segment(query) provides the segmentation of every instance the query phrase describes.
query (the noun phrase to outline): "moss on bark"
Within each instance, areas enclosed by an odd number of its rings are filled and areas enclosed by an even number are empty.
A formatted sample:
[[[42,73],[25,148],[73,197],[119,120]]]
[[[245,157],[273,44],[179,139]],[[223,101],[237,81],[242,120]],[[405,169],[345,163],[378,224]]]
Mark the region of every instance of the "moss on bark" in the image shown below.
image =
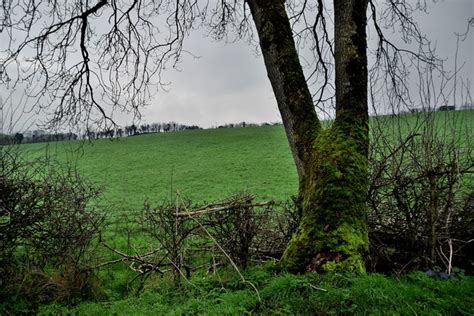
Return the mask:
[[[341,127],[335,125],[330,129],[320,132],[314,144],[314,154],[311,159],[310,173],[303,179],[300,192],[300,200],[302,211],[302,219],[299,227],[290,242],[279,264],[281,268],[294,272],[317,271],[340,271],[365,272],[364,255],[368,249],[368,242],[366,220],[367,164],[367,157],[360,142],[346,134]],[[360,131],[363,135],[366,131]]]

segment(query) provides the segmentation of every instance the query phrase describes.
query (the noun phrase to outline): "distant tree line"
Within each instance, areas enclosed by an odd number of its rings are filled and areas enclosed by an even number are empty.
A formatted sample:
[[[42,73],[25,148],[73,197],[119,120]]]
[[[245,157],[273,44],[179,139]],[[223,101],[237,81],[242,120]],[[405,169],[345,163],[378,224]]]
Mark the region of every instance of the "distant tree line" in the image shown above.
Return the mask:
[[[173,122],[166,123],[157,123],[138,125],[133,124],[129,126],[122,127],[118,127],[114,129],[109,129],[102,131],[89,130],[81,135],[69,132],[67,133],[53,133],[42,130],[27,131],[23,133],[19,132],[10,134],[6,134],[0,133],[0,145],[7,145],[27,143],[33,143],[59,141],[82,139],[91,139],[116,138],[129,136],[133,136],[150,133],[157,133],[174,132],[186,130],[192,130],[201,129],[201,127],[194,125],[186,125]]]
[[[118,127],[114,129],[109,129],[101,131],[89,130],[80,135],[73,133],[52,133],[42,130],[29,131],[22,133],[18,132],[13,134],[4,134],[0,133],[0,145],[6,145],[28,143],[33,143],[59,141],[82,139],[94,139],[117,138],[154,133],[163,133],[202,129],[202,127],[195,125],[187,125],[174,122],[169,122],[167,123],[156,123],[136,125],[134,124],[122,127]],[[264,126],[281,125],[281,122],[271,123],[249,123],[244,121],[237,123],[229,123],[216,126],[215,128],[240,128]]]
[[[44,131],[40,130],[34,130],[36,131],[22,133],[18,132],[13,134],[0,134],[0,145],[7,145],[27,143],[50,142],[54,141],[75,140],[79,138],[77,134],[69,132],[70,133],[48,133]]]
[[[216,126],[218,127],[216,128],[241,128],[250,127],[267,126],[282,125],[282,123],[280,122],[276,122],[270,123],[266,122],[258,124],[259,123],[248,123],[244,121],[243,122],[237,123],[230,123]]]
[[[410,111],[403,111],[400,113],[416,113],[429,112],[433,111],[433,110],[442,112],[445,111],[466,110],[474,109],[474,103],[467,103],[467,102],[459,106],[453,105],[442,105],[434,109],[432,108],[412,108],[408,110]]]
[[[134,136],[145,134],[156,133],[161,133],[174,132],[188,130],[192,130],[203,129],[196,125],[187,125],[174,122],[169,122],[167,123],[156,123],[137,125],[133,124],[128,126],[123,127],[119,127],[115,129],[110,129],[103,131],[96,131],[90,130],[85,133],[83,137],[88,139],[117,138],[123,137]]]
[[[114,129],[110,129],[103,131],[98,131],[88,130],[83,136],[83,138],[91,139],[114,138],[126,137],[154,133],[161,133],[176,132],[188,130],[195,130],[202,129],[202,127],[195,125],[187,125],[174,122],[170,122],[166,123],[156,123],[137,125],[134,124]],[[229,123],[216,126],[215,128],[239,128],[263,126],[279,125],[283,123],[280,122],[274,123],[267,123],[267,122],[259,124],[255,123],[249,123],[244,121],[237,123]]]

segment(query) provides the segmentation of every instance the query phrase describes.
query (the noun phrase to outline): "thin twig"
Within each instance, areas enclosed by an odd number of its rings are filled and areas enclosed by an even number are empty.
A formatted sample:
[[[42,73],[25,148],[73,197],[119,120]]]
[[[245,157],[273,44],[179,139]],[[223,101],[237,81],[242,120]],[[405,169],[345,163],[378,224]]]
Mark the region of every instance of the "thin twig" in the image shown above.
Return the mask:
[[[310,287],[316,290],[320,291],[327,292],[328,290],[321,288],[315,286],[311,284],[308,284]]]
[[[210,213],[229,210],[233,208],[234,208],[237,203],[231,201],[228,205],[216,207],[211,207],[202,209],[202,208],[199,209],[195,211],[188,211],[179,213],[175,213],[177,217],[188,217],[207,214]],[[267,202],[262,202],[251,204],[246,204],[246,206],[253,207],[262,206],[266,206],[274,204],[274,202],[272,201],[265,201]]]
[[[240,277],[243,283],[246,283],[250,285],[255,291],[259,302],[261,302],[261,298],[258,290],[255,285],[251,282],[245,279],[244,277],[235,263],[227,253],[211,234],[209,232],[198,220],[190,215],[188,215],[188,217],[197,223],[204,231],[212,241],[227,258]],[[177,193],[177,198],[179,198],[179,190]],[[185,205],[182,206],[186,209]]]

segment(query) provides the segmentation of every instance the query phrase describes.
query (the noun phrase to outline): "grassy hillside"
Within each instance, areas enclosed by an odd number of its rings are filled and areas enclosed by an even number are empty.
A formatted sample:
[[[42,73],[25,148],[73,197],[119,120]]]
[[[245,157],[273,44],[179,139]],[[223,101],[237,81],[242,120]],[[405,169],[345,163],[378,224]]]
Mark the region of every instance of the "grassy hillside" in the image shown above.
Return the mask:
[[[94,181],[104,189],[104,196],[107,204],[115,210],[129,210],[141,208],[146,198],[156,201],[170,196],[171,191],[179,191],[181,195],[197,202],[209,201],[221,199],[236,191],[247,190],[256,194],[258,199],[286,199],[297,192],[297,174],[283,127],[279,126],[266,126],[264,127],[189,131],[173,133],[144,135],[111,140],[97,140],[92,142],[74,141],[27,145],[22,148],[33,157],[39,157],[47,154],[55,159],[75,165],[83,176]],[[474,111],[436,112],[435,119],[440,133],[450,133],[452,128],[462,136],[474,125]],[[383,116],[372,120],[373,133],[383,133],[390,134],[399,129],[406,132],[415,128],[423,128],[426,117],[407,114],[396,120],[390,116]]]
[[[41,156],[48,152],[53,158],[75,164],[82,175],[98,183],[104,190],[106,200],[115,208],[126,209],[141,208],[145,199],[158,200],[169,197],[171,191],[179,190],[180,194],[197,202],[221,199],[236,191],[248,190],[258,195],[259,199],[284,199],[297,192],[297,175],[282,126],[266,126],[268,127],[229,129],[203,130],[161,134],[153,134],[110,140],[100,140],[89,142],[82,141],[27,145],[24,149],[33,157]]]

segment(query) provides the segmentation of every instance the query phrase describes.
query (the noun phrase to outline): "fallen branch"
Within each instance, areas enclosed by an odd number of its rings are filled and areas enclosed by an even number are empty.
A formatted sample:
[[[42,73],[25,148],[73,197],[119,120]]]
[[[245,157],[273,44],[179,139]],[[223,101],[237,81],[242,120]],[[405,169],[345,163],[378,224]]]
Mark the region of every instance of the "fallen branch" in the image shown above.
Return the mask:
[[[238,203],[232,202],[226,205],[201,208],[198,209],[185,212],[177,213],[176,214],[177,217],[180,218],[186,217],[187,218],[194,216],[202,215],[215,212],[231,210],[232,209],[240,206],[249,207],[258,207],[272,205],[274,204],[274,201],[265,201],[267,202],[262,202],[251,204],[253,203],[244,203],[240,204]]]
[[[151,262],[144,259],[158,252],[159,249],[146,253],[142,255],[129,255],[116,249],[111,247],[104,243],[103,242],[103,246],[122,257],[118,259],[103,263],[102,263],[93,268],[97,268],[117,263],[128,261],[132,263],[129,266],[130,269],[141,274],[144,274],[152,271],[156,271],[164,275],[164,271],[160,270],[160,267],[171,265],[166,263],[166,264],[162,262],[163,260],[158,263]],[[139,265],[135,268],[134,264],[138,264]]]

